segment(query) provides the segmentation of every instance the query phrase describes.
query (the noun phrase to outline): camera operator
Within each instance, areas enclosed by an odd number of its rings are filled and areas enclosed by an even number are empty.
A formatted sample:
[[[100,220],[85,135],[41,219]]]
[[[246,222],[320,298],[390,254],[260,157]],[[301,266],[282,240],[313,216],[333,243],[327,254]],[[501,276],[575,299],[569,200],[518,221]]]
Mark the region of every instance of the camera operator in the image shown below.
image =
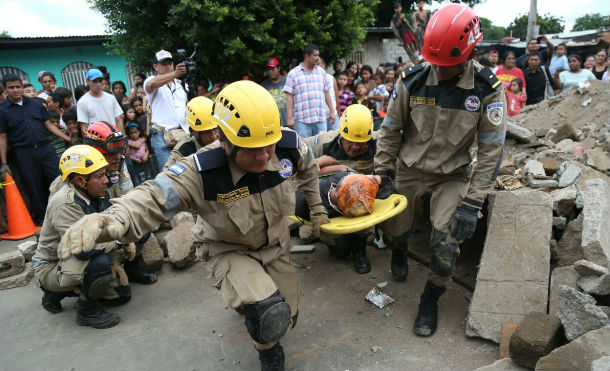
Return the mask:
[[[188,73],[185,64],[181,63],[174,68],[173,59],[170,52],[163,50],[156,53],[153,67],[158,74],[145,79],[144,88],[151,107],[151,145],[154,151],[157,163],[157,170],[162,170],[165,163],[168,159],[172,148],[180,141],[188,137],[188,125],[185,121],[185,113],[187,101],[187,94],[178,79]]]

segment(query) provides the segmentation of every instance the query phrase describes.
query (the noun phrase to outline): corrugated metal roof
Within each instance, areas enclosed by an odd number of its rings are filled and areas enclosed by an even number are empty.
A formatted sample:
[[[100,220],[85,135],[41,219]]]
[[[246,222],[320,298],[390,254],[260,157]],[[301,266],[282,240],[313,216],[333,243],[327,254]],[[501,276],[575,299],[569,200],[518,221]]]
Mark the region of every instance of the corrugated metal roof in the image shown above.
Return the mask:
[[[27,37],[5,38],[0,38],[0,50],[14,50],[21,49],[44,48],[90,45],[98,45],[108,41],[109,35],[89,35],[87,36],[65,36],[43,37]]]

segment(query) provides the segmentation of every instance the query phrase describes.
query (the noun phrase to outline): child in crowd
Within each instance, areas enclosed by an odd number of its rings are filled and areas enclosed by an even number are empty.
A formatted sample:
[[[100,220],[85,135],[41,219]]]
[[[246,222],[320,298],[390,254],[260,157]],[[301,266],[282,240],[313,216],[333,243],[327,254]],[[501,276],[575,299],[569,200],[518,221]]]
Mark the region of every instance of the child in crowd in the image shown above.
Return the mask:
[[[338,74],[337,81],[337,89],[338,105],[337,103],[339,118],[342,115],[346,108],[352,104],[355,99],[355,95],[349,87],[348,82],[348,72],[343,71]]]
[[[385,72],[385,80],[391,79],[391,80],[394,84],[395,80],[395,72],[393,68],[388,68]]]
[[[377,73],[373,76],[373,80],[376,86],[374,90],[371,91],[368,95],[369,99],[375,101],[376,105],[376,110],[380,112],[383,108],[383,102],[385,98],[390,95],[386,88],[385,82],[385,75],[381,73]]]
[[[378,113],[379,117],[384,118],[385,118],[387,112],[387,108],[389,104],[390,97],[389,96],[385,98],[383,102],[383,106],[382,110],[379,110]]]
[[[393,78],[388,78],[385,80],[385,84],[386,90],[388,93],[388,95],[391,95],[394,88],[395,83]],[[387,97],[386,98],[387,100]]]
[[[63,115],[63,119],[67,127],[67,132],[71,139],[70,142],[70,146],[74,145],[83,144],[82,134],[80,130],[80,126],[77,121],[77,111],[73,108],[64,111]]]
[[[38,95],[37,94],[35,87],[32,84],[26,83],[23,86],[23,96],[30,98],[34,98]]]
[[[136,112],[134,108],[134,107],[129,104],[125,104],[121,106],[123,110],[124,114],[124,122],[128,123],[132,123],[136,122]],[[140,127],[137,128],[140,129]]]
[[[149,151],[146,140],[143,136],[139,124],[132,122],[126,126],[128,137],[128,143],[127,156],[133,163],[135,173],[137,176],[137,183],[140,184],[147,180],[154,178],[154,176],[150,162],[148,161]]]
[[[53,134],[49,134],[48,137],[51,143],[55,149],[57,157],[60,158],[63,153],[68,147],[65,140]],[[60,116],[58,112],[54,111],[49,111],[49,119],[50,123],[54,125],[64,134],[68,135],[67,131],[60,127]]]
[[[360,72],[361,80],[364,83],[367,90],[367,94],[373,90],[377,87],[377,85],[372,78],[373,78],[373,73],[372,68],[368,65],[363,65]]]
[[[523,82],[520,78],[516,78],[511,81],[510,86],[510,91],[506,93],[507,105],[508,116],[510,117],[518,115],[526,104],[527,97],[525,92],[523,92]]]
[[[365,84],[361,81],[356,84],[355,90],[355,94],[356,98],[354,102],[354,103],[363,104],[363,103],[367,98],[367,89]]]
[[[564,42],[555,47],[554,53],[552,57],[548,68],[551,75],[554,75],[557,70],[560,72],[564,71],[569,70],[568,60],[566,54],[567,56],[567,46]]]

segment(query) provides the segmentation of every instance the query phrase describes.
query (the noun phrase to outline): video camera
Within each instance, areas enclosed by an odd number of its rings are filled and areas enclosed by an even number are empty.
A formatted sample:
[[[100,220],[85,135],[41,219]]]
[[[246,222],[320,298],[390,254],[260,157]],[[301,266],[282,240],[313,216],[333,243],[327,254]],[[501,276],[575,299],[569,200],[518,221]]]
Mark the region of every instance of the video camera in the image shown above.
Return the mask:
[[[187,57],[185,49],[176,49],[177,53],[183,58],[183,62],[187,70],[187,73],[184,80],[187,86],[187,95],[189,100],[193,98],[197,95],[197,88],[193,81],[195,76],[197,72],[197,68],[196,61],[193,59],[196,54],[198,43],[193,43],[193,53]]]

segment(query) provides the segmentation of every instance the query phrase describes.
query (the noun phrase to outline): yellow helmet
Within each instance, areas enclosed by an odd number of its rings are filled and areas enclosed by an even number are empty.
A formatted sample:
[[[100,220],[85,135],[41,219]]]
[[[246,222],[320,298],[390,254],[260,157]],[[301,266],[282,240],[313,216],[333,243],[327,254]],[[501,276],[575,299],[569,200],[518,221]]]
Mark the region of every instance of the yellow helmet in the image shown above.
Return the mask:
[[[249,80],[242,80],[230,84],[219,93],[214,104],[212,123],[217,125],[228,141],[235,146],[250,148],[264,147],[278,142],[282,138],[279,109],[272,95],[263,87]]]
[[[86,175],[90,174],[108,165],[108,163],[100,151],[93,147],[88,145],[76,145],[67,149],[60,158],[59,167],[62,173],[62,181],[66,179],[70,173]]]
[[[346,108],[340,119],[340,135],[347,140],[354,142],[367,142],[372,138],[373,126],[373,120],[371,112],[367,107],[361,104],[352,104]]]
[[[214,102],[210,99],[206,97],[195,97],[187,103],[186,109],[185,120],[194,131],[204,131],[213,129],[217,127],[216,123],[211,123],[212,113],[212,109]]]

